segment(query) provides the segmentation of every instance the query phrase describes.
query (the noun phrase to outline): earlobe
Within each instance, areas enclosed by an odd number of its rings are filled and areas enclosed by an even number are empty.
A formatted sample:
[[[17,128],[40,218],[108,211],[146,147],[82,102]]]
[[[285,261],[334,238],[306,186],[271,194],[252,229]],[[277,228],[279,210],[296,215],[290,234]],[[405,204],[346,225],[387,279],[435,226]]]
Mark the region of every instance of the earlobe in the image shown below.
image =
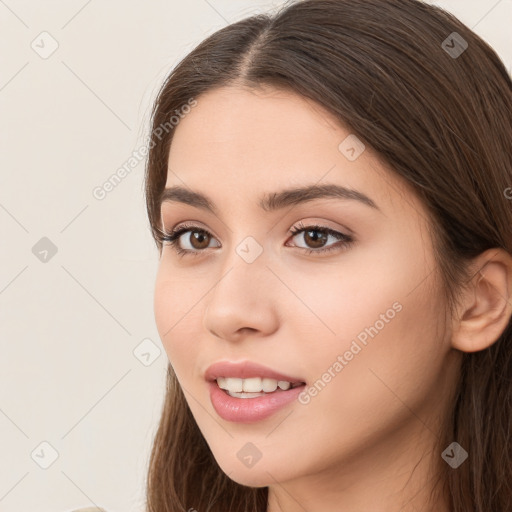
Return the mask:
[[[452,340],[453,348],[466,352],[475,352],[483,350],[494,344],[506,328],[511,319],[512,311],[512,256],[503,249],[494,248],[481,253],[474,261],[472,266],[475,270],[470,284],[465,287],[463,301],[462,299],[458,317],[453,319]]]

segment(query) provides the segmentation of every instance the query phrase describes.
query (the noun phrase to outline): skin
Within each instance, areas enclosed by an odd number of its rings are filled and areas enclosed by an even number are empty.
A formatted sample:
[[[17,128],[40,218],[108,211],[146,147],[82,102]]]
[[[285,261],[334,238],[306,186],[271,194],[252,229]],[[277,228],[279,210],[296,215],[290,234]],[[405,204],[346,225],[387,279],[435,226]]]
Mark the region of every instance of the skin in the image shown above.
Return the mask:
[[[239,484],[256,487],[269,486],[269,512],[314,511],[330,512],[450,510],[441,497],[428,504],[431,481],[444,462],[437,447],[439,424],[447,413],[463,351],[480,350],[494,342],[510,317],[511,264],[505,253],[495,251],[474,262],[477,270],[487,264],[488,283],[481,272],[465,297],[457,320],[444,318],[446,314],[424,207],[409,187],[387,168],[368,146],[355,161],[349,161],[337,147],[351,133],[321,107],[300,96],[283,90],[224,87],[201,95],[197,106],[176,127],[170,153],[166,187],[181,185],[207,195],[219,208],[218,216],[183,203],[162,203],[162,227],[168,232],[182,222],[192,222],[211,233],[210,246],[199,255],[178,256],[170,245],[165,245],[160,258],[155,290],[155,317],[160,337],[197,423],[222,470]],[[294,402],[265,420],[249,424],[228,422],[219,417],[212,406],[203,372],[217,360],[252,360],[314,384],[346,352],[362,330],[375,324],[397,301],[402,307],[379,331],[307,405]],[[362,191],[378,205],[379,211],[354,200],[324,198],[272,212],[262,212],[257,201],[264,194],[293,186],[334,183]],[[306,226],[316,223],[353,236],[354,244],[323,254],[306,254],[303,247],[318,249],[304,231],[292,237],[288,231],[301,221]],[[250,264],[237,254],[236,246],[249,235],[259,242],[264,252]],[[251,469],[240,462],[236,453],[249,441],[263,454]],[[190,231],[180,237],[182,248],[193,249]],[[325,246],[339,244],[331,236]]]

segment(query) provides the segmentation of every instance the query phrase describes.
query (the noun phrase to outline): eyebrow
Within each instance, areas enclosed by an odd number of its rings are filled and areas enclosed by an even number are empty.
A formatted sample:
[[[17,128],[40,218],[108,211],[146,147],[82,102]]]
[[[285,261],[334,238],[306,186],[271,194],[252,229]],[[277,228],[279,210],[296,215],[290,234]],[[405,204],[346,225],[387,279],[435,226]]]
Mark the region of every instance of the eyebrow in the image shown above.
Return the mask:
[[[370,198],[361,192],[342,186],[334,184],[320,184],[287,189],[277,192],[267,193],[260,199],[258,204],[260,208],[267,212],[279,210],[289,206],[297,205],[318,199],[327,198],[336,198],[344,200],[354,200],[375,209],[380,210],[376,203]],[[179,202],[208,211],[216,215],[218,214],[218,209],[214,202],[203,194],[181,186],[173,186],[163,190],[160,196],[159,204],[166,202]]]

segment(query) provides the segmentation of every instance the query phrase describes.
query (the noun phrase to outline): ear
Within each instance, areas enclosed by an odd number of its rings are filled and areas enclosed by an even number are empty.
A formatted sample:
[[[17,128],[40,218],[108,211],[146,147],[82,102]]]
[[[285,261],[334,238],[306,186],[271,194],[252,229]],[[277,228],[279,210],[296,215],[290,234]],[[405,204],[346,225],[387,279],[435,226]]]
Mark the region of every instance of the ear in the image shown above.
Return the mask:
[[[452,334],[452,347],[465,352],[475,352],[483,350],[492,345],[500,336],[506,328],[512,315],[512,256],[504,250],[499,248],[493,248],[482,253],[472,261],[472,279],[465,287],[459,308],[457,318],[453,319]]]

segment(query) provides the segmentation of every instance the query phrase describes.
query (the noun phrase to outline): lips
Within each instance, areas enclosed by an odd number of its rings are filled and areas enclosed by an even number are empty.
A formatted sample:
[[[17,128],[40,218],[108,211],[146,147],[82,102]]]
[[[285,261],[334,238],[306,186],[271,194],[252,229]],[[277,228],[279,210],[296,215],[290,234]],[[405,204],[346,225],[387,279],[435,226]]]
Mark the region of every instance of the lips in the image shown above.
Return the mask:
[[[286,407],[291,407],[293,402],[298,399],[304,385],[284,391],[278,391],[253,398],[241,398],[233,397],[226,393],[218,387],[217,383],[214,381],[208,383],[209,394],[211,403],[215,411],[219,417],[228,422],[241,423],[253,423],[265,420]]]
[[[205,379],[210,382],[214,381],[219,377],[229,377],[245,379],[253,377],[259,377],[273,379],[280,381],[287,381],[293,384],[301,384],[306,382],[300,377],[292,376],[288,375],[251,361],[242,361],[238,362],[224,361],[220,361],[209,366],[205,373]]]

